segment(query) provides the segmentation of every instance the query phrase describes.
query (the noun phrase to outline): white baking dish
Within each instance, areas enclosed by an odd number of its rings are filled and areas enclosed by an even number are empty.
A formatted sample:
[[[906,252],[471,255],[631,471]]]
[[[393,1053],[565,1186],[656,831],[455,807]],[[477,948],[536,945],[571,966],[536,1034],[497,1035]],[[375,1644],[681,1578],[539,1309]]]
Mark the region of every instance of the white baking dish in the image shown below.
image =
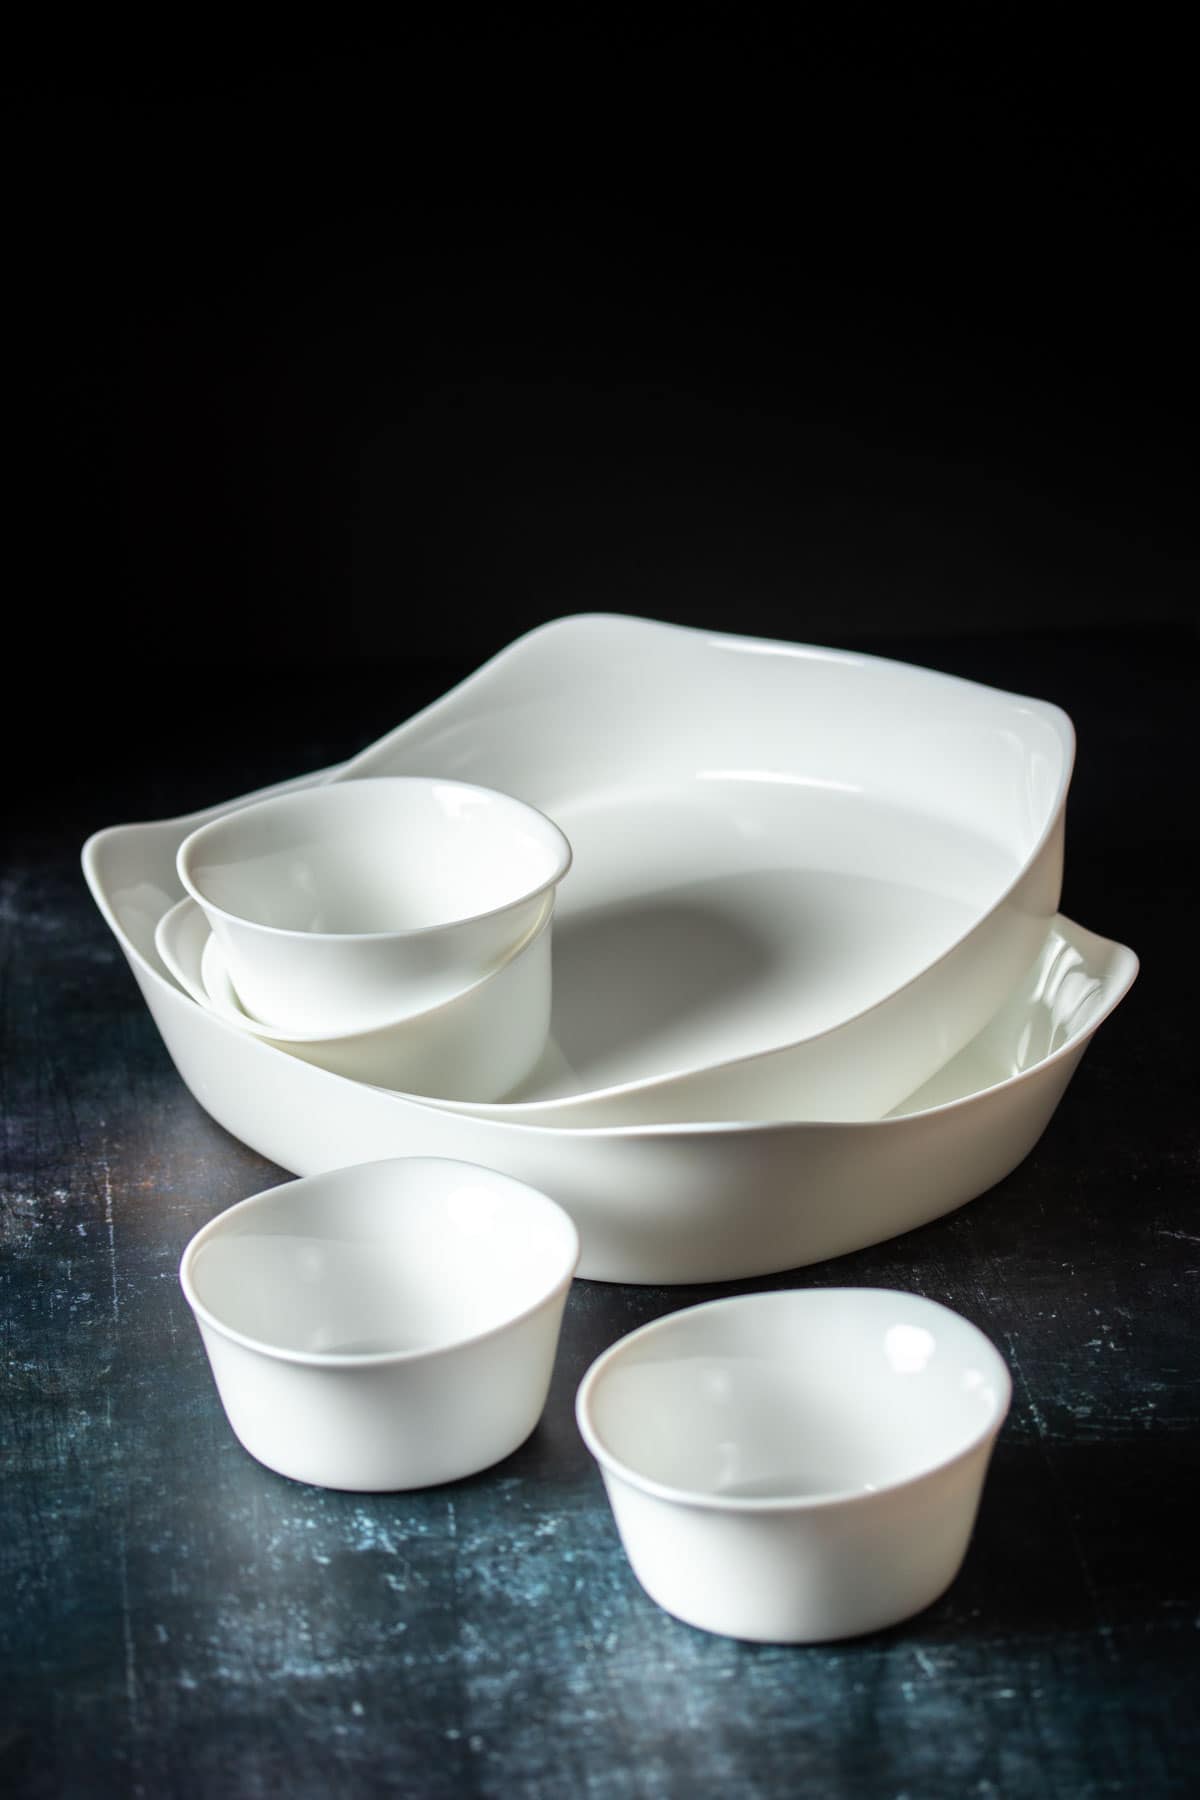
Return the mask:
[[[84,848],[84,867],[92,892],[126,955],[181,1076],[202,1105],[227,1129],[281,1166],[301,1175],[398,1154],[451,1156],[496,1167],[553,1195],[572,1213],[582,1237],[581,1276],[653,1283],[702,1282],[765,1274],[860,1248],[933,1219],[1001,1180],[1028,1152],[1042,1133],[1095,1029],[1123,997],[1138,970],[1134,954],[1061,919],[1041,928],[1024,977],[1011,985],[986,1032],[931,1076],[928,1090],[899,1101],[897,1115],[873,1122],[741,1121],[564,1129],[457,1113],[436,1104],[347,1080],[247,1035],[195,1003],[167,976],[153,948],[157,920],[181,896],[173,859],[186,833],[206,815],[102,830]],[[386,759],[413,729],[412,761],[439,756],[456,775],[476,718],[481,732],[492,715],[487,669],[455,693],[464,697],[476,683],[478,704],[454,726],[443,701],[355,762],[305,781],[365,771],[372,758]],[[576,838],[576,866],[563,886],[555,932],[586,907],[587,884],[575,885],[581,858]],[[618,795],[602,788],[600,743],[595,744],[598,817]]]
[[[584,615],[556,621],[522,638],[447,696],[348,763],[335,779],[420,773],[483,782],[530,802],[562,826],[575,851],[556,917],[553,1048],[531,1081],[497,1107],[458,1101],[459,1110],[541,1124],[578,1125],[790,1118],[838,1120],[879,1117],[933,1073],[986,1023],[1036,955],[1060,898],[1065,804],[1075,744],[1070,720],[1056,707],[894,661],[701,632],[622,617]]]

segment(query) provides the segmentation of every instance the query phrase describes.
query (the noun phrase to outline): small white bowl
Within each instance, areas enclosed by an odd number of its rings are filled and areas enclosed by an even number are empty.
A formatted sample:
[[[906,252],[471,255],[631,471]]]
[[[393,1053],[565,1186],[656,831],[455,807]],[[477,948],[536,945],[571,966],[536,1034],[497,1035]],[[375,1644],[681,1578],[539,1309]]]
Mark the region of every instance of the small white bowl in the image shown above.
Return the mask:
[[[1012,1386],[1003,1360],[979,1329],[941,1305],[912,1294],[883,1289],[845,1288],[744,1295],[690,1308],[651,1323],[618,1341],[591,1366],[577,1393],[578,1428],[600,1468],[619,1532],[636,1576],[656,1603],[692,1626],[736,1638],[768,1642],[820,1642],[894,1625],[932,1603],[954,1580],[966,1552],[992,1447],[1009,1405]]]
[[[189,834],[177,852],[178,879],[210,920],[245,1011],[280,1034],[362,1032],[441,1004],[478,982],[527,940],[572,861],[571,846],[556,824],[529,805],[488,788],[439,778],[383,777],[321,785],[268,798],[218,817]]]
[[[284,1034],[251,1018],[241,1005],[219,943],[201,909],[188,897],[165,913],[155,930],[156,949],[174,978],[201,1005],[241,1031],[273,1043],[300,1059],[352,1080],[410,1093],[446,1096],[459,1101],[495,1102],[523,1082],[537,1065],[547,1043],[551,1012],[552,898],[543,898],[541,916],[527,940],[491,973],[444,1004],[363,1032]]]
[[[544,1409],[566,1297],[579,1257],[579,1238],[569,1217],[552,1200],[521,1182],[478,1166],[435,1158],[403,1158],[332,1171],[265,1190],[216,1216],[188,1244],[179,1269],[182,1288],[196,1318],[229,1424],[248,1452],[276,1472],[303,1482],[356,1491],[412,1489],[459,1479],[506,1458],[530,1434]]]

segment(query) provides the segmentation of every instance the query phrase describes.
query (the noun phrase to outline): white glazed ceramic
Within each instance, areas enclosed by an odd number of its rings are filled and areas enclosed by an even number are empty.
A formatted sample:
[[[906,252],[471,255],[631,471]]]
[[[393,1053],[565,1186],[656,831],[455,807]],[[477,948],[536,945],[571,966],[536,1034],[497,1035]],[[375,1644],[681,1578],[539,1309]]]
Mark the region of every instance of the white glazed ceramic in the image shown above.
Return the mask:
[[[360,1491],[407,1489],[451,1481],[490,1466],[516,1449],[535,1427],[545,1404],[567,1292],[578,1260],[578,1236],[568,1216],[546,1196],[493,1171],[454,1161],[404,1158],[335,1171],[267,1190],[219,1214],[192,1239],[181,1260],[180,1281],[197,1320],[226,1415],[243,1447],[267,1466],[295,1480]]]
[[[773,1118],[858,1119],[881,1116],[932,1074],[989,1020],[1035,957],[1059,902],[1065,804],[1075,744],[1069,719],[1056,707],[884,659],[693,631],[630,618],[590,615],[559,620],[527,635],[434,705],[353,759],[335,778],[439,773],[494,784],[547,812],[565,831],[576,853],[556,924],[554,1037],[558,1055],[500,1115],[533,1124],[588,1125]]]
[[[765,1642],[819,1642],[882,1629],[914,1614],[942,1595],[959,1571],[972,1530],[990,1454],[1010,1403],[1011,1383],[1002,1358],[978,1328],[934,1301],[892,1290],[843,1288],[745,1295],[683,1310],[637,1330],[606,1351],[587,1372],[576,1399],[579,1429],[599,1465],[618,1529],[634,1572],[652,1598],[676,1617],[708,1631]]]
[[[1096,1029],[1127,993],[1139,966],[1132,952],[1062,919],[1052,922],[1035,969],[967,1056],[961,1087],[954,1088],[957,1060],[943,1069],[945,1088],[927,1109],[870,1123],[728,1122],[564,1130],[468,1115],[340,1078],[246,1034],[195,1003],[167,976],[154,947],[155,925],[181,894],[174,863],[179,843],[196,824],[235,803],[190,818],[114,827],[95,833],[83,850],[85,877],[130,966],[183,1081],[220,1124],[279,1165],[301,1174],[403,1153],[458,1157],[501,1169],[555,1195],[574,1217],[582,1238],[581,1274],[593,1278],[646,1283],[694,1283],[763,1275],[855,1250],[924,1224],[985,1191],[1008,1174],[1038,1142]],[[434,747],[451,771],[486,726],[491,687],[477,676],[439,706],[454,702],[458,736]],[[556,912],[555,947],[573,917],[582,856],[577,857]],[[794,661],[764,654],[775,688]],[[751,716],[743,720],[747,760],[761,745]],[[555,1009],[564,1018],[565,987],[556,972]],[[330,780],[342,770],[330,770],[289,785]]]
[[[573,1216],[582,1238],[581,1274],[590,1278],[659,1284],[696,1283],[764,1275],[862,1248],[934,1220],[1002,1180],[1035,1147],[1095,1032],[1128,992],[1139,968],[1134,953],[1061,918],[1054,922],[1034,971],[980,1038],[936,1078],[929,1108],[860,1124],[775,1123],[556,1129],[477,1118],[344,1078],[305,1063],[198,1005],[167,976],[153,946],[157,920],[178,897],[173,853],[194,819],[109,828],[88,840],[83,857],[86,879],[127,960],[178,1071],[197,1101],[225,1128],[280,1166],[304,1174],[400,1154],[456,1157],[501,1169],[555,1195]],[[923,1105],[913,1096],[896,1110]]]
[[[550,1019],[553,898],[542,897],[542,915],[527,941],[487,976],[440,1006],[361,1033],[283,1035],[249,1017],[241,1006],[218,941],[200,907],[189,896],[162,916],[155,933],[155,947],[168,970],[196,1001],[242,1031],[258,1036],[301,1058],[347,1078],[420,1095],[428,1093],[477,1100],[500,1098],[526,1077],[543,1056]]]
[[[188,836],[178,850],[179,881],[206,914],[245,1011],[280,1035],[347,1033],[375,1029],[408,1014],[426,1012],[472,987],[527,942],[572,859],[570,845],[553,821],[508,794],[453,780],[382,776],[277,794],[209,821]]]

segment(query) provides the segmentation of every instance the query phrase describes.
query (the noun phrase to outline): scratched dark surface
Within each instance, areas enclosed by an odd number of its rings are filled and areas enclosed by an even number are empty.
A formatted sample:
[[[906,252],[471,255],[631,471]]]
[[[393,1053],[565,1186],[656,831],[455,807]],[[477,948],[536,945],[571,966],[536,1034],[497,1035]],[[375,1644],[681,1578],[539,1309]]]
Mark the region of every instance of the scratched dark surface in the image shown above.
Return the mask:
[[[575,1387],[590,1358],[629,1327],[719,1291],[574,1285],[544,1423],[506,1464],[472,1481],[413,1495],[362,1497],[294,1485],[255,1464],[230,1436],[175,1274],[183,1244],[215,1212],[283,1176],[212,1123],[184,1089],[78,870],[82,838],[102,824],[180,812],[352,753],[466,670],[448,665],[343,673],[333,694],[298,674],[241,713],[195,695],[140,703],[116,689],[65,731],[16,813],[0,896],[4,1054],[2,1530],[0,1534],[0,1790],[10,1794],[551,1796],[1085,1796],[1194,1794],[1200,1769],[1197,1394],[1200,1263],[1196,1114],[1194,890],[1185,869],[1195,841],[1195,641],[1172,632],[875,645],[1060,701],[1075,716],[1081,746],[1069,818],[1065,911],[1143,956],[1141,980],[1097,1038],[1040,1146],[1005,1183],[957,1214],[897,1241],[763,1285],[889,1283],[943,1298],[989,1331],[1010,1361],[1016,1389],[965,1568],[950,1592],[922,1616],[884,1635],[822,1648],[752,1647],[700,1634],[658,1611],[632,1579],[571,1413]]]

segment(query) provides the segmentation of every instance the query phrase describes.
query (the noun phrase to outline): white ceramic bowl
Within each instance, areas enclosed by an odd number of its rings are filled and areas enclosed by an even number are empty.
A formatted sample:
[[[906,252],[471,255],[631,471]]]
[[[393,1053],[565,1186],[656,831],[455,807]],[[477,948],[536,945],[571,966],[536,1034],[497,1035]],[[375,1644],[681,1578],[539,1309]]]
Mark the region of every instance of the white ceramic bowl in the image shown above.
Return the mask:
[[[337,1034],[290,1034],[285,1036],[249,1017],[240,1004],[219,943],[201,909],[189,896],[162,916],[155,933],[155,945],[166,967],[196,1001],[242,1031],[269,1041],[299,1058],[347,1078],[397,1090],[480,1102],[499,1099],[527,1077],[544,1053],[550,1019],[553,898],[543,898],[542,913],[528,940],[487,976],[440,1006],[365,1031]]]
[[[605,1352],[587,1372],[576,1399],[579,1429],[598,1463],[631,1568],[651,1597],[675,1616],[708,1631],[760,1642],[818,1642],[892,1626],[933,1602],[954,1580],[967,1548],[992,1447],[1010,1403],[1011,1383],[1001,1356],[977,1327],[935,1302],[900,1291],[846,1288],[745,1295],[683,1310],[635,1331]]]
[[[226,813],[192,832],[178,849],[178,879],[208,917],[245,1011],[281,1035],[367,1031],[441,1004],[480,981],[528,940],[571,861],[571,847],[558,826],[532,807],[490,788],[439,778],[396,776],[327,785],[280,794]]]
[[[495,1171],[443,1159],[405,1158],[337,1170],[263,1191],[220,1214],[191,1239],[179,1275],[203,1340],[228,1420],[245,1449],[268,1467],[295,1480],[358,1491],[409,1489],[454,1480],[492,1465],[516,1449],[535,1427],[545,1404],[567,1291],[578,1261],[579,1239],[570,1218],[548,1197]]]

